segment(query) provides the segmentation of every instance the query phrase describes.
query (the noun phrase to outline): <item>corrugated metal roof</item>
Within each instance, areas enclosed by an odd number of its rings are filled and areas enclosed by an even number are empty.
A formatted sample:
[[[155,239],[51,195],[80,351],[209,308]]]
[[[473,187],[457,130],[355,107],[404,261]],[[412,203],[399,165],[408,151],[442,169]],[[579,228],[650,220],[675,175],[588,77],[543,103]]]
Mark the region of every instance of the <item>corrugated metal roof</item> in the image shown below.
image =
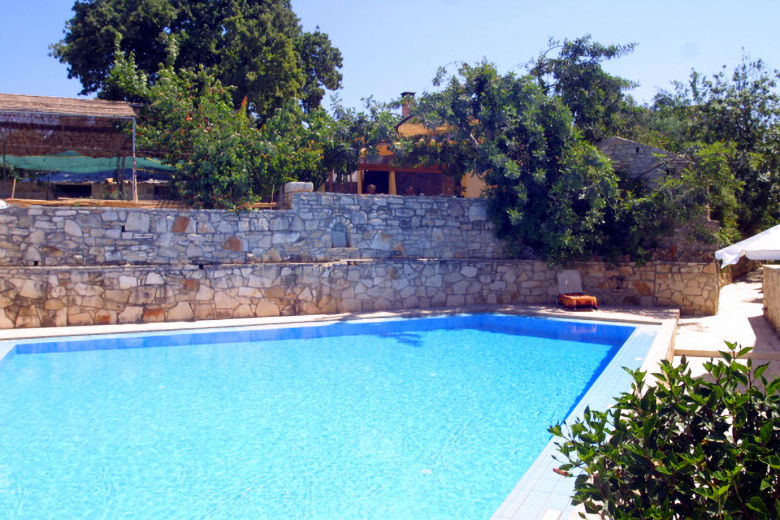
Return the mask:
[[[136,109],[131,103],[120,101],[113,101],[94,99],[84,99],[5,94],[0,93],[0,112],[31,113],[38,113],[92,117],[119,118],[132,118],[137,117]]]

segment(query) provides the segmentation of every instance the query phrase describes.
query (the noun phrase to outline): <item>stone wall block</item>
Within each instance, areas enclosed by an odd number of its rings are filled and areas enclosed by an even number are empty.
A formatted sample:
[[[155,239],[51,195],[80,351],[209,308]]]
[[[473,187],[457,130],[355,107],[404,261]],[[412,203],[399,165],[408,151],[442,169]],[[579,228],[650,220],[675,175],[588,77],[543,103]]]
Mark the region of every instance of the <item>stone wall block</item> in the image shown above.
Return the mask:
[[[231,295],[225,292],[221,291],[216,293],[213,300],[215,305],[216,309],[235,309],[238,305],[238,301]]]
[[[103,227],[103,220],[101,214],[91,211],[83,210],[79,212],[79,213],[76,219],[81,227],[83,229],[87,229],[91,231],[95,229]]]
[[[118,220],[118,216],[117,212],[110,208],[106,208],[101,214],[101,219],[105,222],[113,222]]]
[[[116,324],[118,321],[118,316],[117,312],[108,310],[99,310],[95,315],[95,325],[101,325]]]
[[[271,299],[279,300],[285,297],[285,289],[279,285],[278,285],[267,288],[264,292],[265,297]]]
[[[63,228],[65,233],[71,236],[78,237],[83,237],[83,233],[81,228],[77,222],[71,219],[67,219],[64,223],[64,227]]]
[[[171,215],[167,215],[155,213],[150,215],[150,217],[152,222],[151,227],[151,232],[158,235],[166,234],[172,232],[172,225],[174,221],[173,217]]]
[[[157,289],[151,286],[141,286],[133,289],[131,291],[128,303],[136,305],[139,304],[147,304],[152,303],[155,301],[157,294]]]
[[[97,319],[96,311],[115,311],[117,322],[141,321],[145,310],[160,308],[168,319],[188,304],[195,319],[252,314],[318,312],[445,305],[463,302],[529,303],[554,300],[557,286],[555,273],[542,262],[503,259],[502,245],[493,235],[483,201],[440,197],[368,197],[345,194],[302,193],[294,195],[292,210],[260,211],[240,215],[216,210],[175,211],[102,208],[10,207],[0,218],[0,306],[7,325],[62,322],[57,313],[70,308],[67,322]],[[644,265],[589,262],[578,265],[585,288],[606,304],[678,304],[688,313],[701,313],[717,308],[717,271],[713,263],[650,262]],[[347,247],[333,248],[332,223],[343,223]],[[221,265],[236,258],[244,250],[247,254],[239,267]],[[23,306],[40,305],[35,319]],[[193,264],[209,265],[207,269],[181,268]],[[76,270],[51,269],[83,264]],[[290,265],[287,261],[318,263]],[[216,294],[220,300],[217,314]]]
[[[634,282],[634,286],[637,292],[642,296],[650,296],[653,292],[652,287],[642,280]]]
[[[134,288],[138,286],[138,278],[134,276],[119,276],[119,289],[129,289]]]
[[[192,320],[194,316],[194,312],[189,304],[185,302],[180,302],[177,304],[167,312],[166,321],[188,321]]]
[[[31,265],[29,264],[37,265],[42,262],[43,258],[39,250],[35,247],[31,245],[25,248],[22,258],[26,264]]]
[[[239,286],[238,291],[238,296],[249,299],[258,298],[262,297],[262,292],[258,289],[253,288],[244,286]]]
[[[275,248],[270,248],[262,253],[260,257],[262,262],[282,262],[282,257],[279,251]]]
[[[185,254],[186,260],[187,258],[187,263],[191,262],[199,263],[204,256],[202,248],[195,244],[190,244],[186,249]]]
[[[160,248],[160,254],[166,257],[171,257],[171,253],[176,253],[176,251],[171,251],[171,249],[174,245],[174,235],[171,233],[165,232],[161,232],[156,235],[155,242],[156,246]]]
[[[0,308],[0,329],[9,329],[15,327],[15,321],[8,317],[4,309]]]
[[[177,216],[174,221],[171,230],[173,233],[177,233],[181,234],[186,233],[193,233],[194,228],[191,224],[191,218],[187,216]]]
[[[80,296],[95,296],[103,293],[103,290],[101,286],[82,282],[78,282],[73,287],[73,292]]]
[[[163,277],[159,273],[155,272],[150,272],[146,277],[144,281],[144,285],[162,285],[165,283]]]
[[[198,320],[215,319],[216,315],[212,304],[196,303],[193,307],[194,319]]]
[[[200,222],[197,226],[197,231],[188,231],[192,238],[196,238],[197,234],[198,235],[206,236],[214,234],[217,230],[213,225],[208,222]]]
[[[19,291],[19,296],[30,299],[38,299],[43,297],[44,293],[43,283],[41,281],[28,279],[22,281],[21,287]]]
[[[72,313],[69,310],[67,317],[67,322],[68,326],[74,326],[91,325],[95,323],[94,318],[94,314],[89,312],[81,311],[82,312],[77,311]]]
[[[51,311],[56,311],[65,308],[65,302],[60,299],[47,299],[44,303],[44,309]]]
[[[46,241],[46,237],[45,232],[41,229],[35,229],[27,236],[26,241],[27,243],[37,245],[43,245]]]
[[[50,324],[47,324],[47,326],[62,327],[67,326],[68,322],[67,317],[67,309],[64,308],[54,311]]]
[[[241,240],[236,237],[231,235],[224,241],[221,247],[222,250],[227,251],[235,252],[239,252],[243,251],[243,245]]]
[[[200,288],[200,284],[201,284],[200,280],[192,278],[179,278],[179,282],[185,291],[192,292],[197,292]]]
[[[148,233],[150,229],[151,220],[149,215],[141,210],[129,211],[124,225],[126,232],[135,232]]]
[[[105,301],[102,296],[87,296],[78,298],[79,306],[86,309],[102,309],[106,307]]]
[[[149,322],[161,322],[165,321],[165,311],[160,308],[147,308],[143,310],[142,321],[146,323]]]
[[[280,310],[278,306],[274,303],[268,300],[260,300],[255,307],[254,315],[259,316],[280,316]]]

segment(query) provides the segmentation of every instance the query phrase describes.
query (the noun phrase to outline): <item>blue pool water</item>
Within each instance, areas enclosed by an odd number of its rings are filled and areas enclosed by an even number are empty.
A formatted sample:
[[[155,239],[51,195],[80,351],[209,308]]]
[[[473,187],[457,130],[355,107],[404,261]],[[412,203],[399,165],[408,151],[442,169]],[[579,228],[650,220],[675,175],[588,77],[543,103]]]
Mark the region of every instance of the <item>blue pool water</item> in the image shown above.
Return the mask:
[[[150,335],[19,343],[0,363],[0,519],[400,519],[489,518],[550,438],[546,427],[563,419],[635,329],[627,326],[497,315],[472,315],[372,322],[353,322],[293,328]]]

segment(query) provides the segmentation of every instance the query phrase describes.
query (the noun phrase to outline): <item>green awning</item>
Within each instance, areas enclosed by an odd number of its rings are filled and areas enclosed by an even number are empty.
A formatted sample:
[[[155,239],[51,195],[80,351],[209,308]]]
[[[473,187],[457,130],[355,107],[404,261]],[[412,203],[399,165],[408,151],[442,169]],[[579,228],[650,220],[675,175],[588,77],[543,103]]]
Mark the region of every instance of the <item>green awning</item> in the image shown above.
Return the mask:
[[[122,168],[127,170],[132,167],[132,156],[124,157],[124,164],[121,157],[105,158],[97,158],[85,156],[73,151],[68,151],[61,153],[49,155],[29,156],[21,156],[7,155],[3,156],[3,161],[9,166],[25,170],[66,172],[71,173],[91,173],[115,170]],[[140,170],[152,170],[173,171],[176,169],[155,159],[142,157],[136,157],[136,167]]]

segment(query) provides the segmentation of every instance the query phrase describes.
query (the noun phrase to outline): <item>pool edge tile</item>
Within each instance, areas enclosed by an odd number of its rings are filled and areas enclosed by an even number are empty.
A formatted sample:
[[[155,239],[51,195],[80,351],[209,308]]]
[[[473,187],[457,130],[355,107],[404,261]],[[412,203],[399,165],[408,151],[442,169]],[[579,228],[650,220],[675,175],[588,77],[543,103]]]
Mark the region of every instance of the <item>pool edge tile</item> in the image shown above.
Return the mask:
[[[561,464],[553,458],[558,451],[555,442],[555,437],[551,439],[505,500],[494,513],[490,520],[544,520],[547,510],[560,511],[560,518],[568,518],[574,508],[570,499],[574,489],[574,478],[560,476],[552,471]],[[575,407],[565,422],[569,422],[579,417],[586,406],[602,409],[610,405],[603,403],[613,401],[617,394],[616,389],[618,385],[616,369],[625,372],[617,365],[626,357],[635,357],[636,353],[630,346],[624,353],[622,348],[579,403]],[[646,335],[651,327],[655,328],[654,336],[638,369],[645,371],[654,370],[662,360],[667,358],[678,320],[674,318],[652,325],[637,323],[637,329],[632,337]],[[547,485],[550,474],[561,482],[547,493],[548,499],[540,512],[536,503],[526,501],[529,497],[537,497]],[[540,480],[545,480],[545,486],[536,487]]]

